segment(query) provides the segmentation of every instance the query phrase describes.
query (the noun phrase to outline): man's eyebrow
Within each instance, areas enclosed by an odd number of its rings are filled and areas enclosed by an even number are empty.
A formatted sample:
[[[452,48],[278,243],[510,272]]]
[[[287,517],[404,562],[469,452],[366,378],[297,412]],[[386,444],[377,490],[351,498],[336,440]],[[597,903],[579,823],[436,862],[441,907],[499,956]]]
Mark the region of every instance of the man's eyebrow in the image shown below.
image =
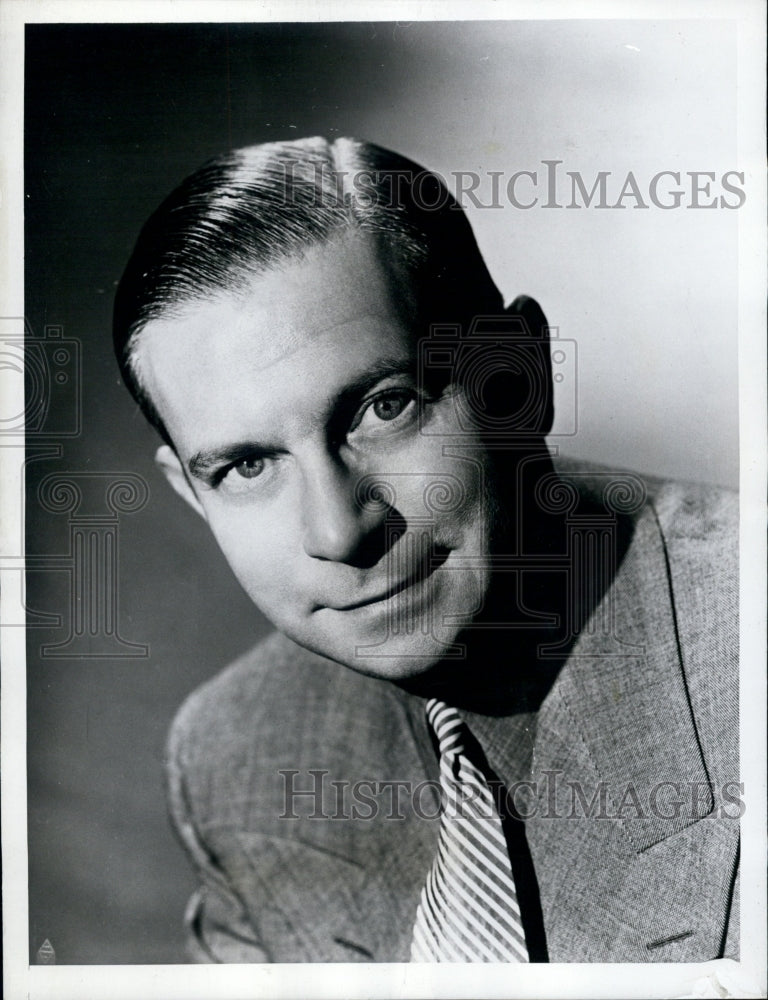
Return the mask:
[[[329,402],[329,410],[336,415],[359,403],[361,397],[378,383],[387,378],[406,375],[415,377],[416,364],[414,359],[407,357],[380,359],[360,373],[333,397]],[[190,475],[204,482],[210,483],[213,471],[250,456],[274,452],[274,448],[269,448],[253,440],[247,440],[216,448],[206,449],[197,452],[189,460],[187,464]]]
[[[414,358],[408,357],[380,359],[359,374],[338,393],[331,402],[331,409],[342,408],[349,404],[358,402],[361,397],[378,383],[386,378],[405,375],[416,377],[416,362]]]
[[[253,441],[244,441],[227,446],[199,451],[190,458],[187,464],[190,475],[209,484],[215,470],[260,453],[266,453],[270,450]]]

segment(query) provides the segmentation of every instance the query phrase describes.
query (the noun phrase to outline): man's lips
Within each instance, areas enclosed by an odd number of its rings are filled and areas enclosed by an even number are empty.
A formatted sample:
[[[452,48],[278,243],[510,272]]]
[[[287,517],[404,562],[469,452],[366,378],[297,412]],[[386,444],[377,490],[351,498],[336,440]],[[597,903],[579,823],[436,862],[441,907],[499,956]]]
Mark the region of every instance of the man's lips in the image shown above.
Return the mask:
[[[342,604],[334,601],[327,601],[321,604],[317,604],[314,610],[328,609],[341,612],[351,611],[371,605],[381,603],[412,586],[425,580],[446,561],[450,550],[446,548],[437,548],[431,550],[428,558],[423,560],[415,570],[397,582],[386,587],[386,589],[376,591],[372,594]]]

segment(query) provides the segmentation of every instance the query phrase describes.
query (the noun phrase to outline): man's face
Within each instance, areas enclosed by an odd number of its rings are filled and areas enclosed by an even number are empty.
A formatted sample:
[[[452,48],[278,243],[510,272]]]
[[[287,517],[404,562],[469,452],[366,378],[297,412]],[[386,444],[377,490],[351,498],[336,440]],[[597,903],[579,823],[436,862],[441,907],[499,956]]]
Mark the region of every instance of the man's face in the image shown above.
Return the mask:
[[[149,323],[141,335],[137,358],[141,375],[177,449],[161,448],[157,457],[175,488],[204,516],[242,587],[274,625],[301,645],[365,673],[397,680],[420,674],[450,653],[459,630],[481,609],[489,587],[488,554],[492,504],[487,488],[487,458],[479,439],[456,422],[456,385],[417,385],[418,332],[405,303],[366,237],[351,233],[253,280],[246,290],[189,303],[167,317]]]

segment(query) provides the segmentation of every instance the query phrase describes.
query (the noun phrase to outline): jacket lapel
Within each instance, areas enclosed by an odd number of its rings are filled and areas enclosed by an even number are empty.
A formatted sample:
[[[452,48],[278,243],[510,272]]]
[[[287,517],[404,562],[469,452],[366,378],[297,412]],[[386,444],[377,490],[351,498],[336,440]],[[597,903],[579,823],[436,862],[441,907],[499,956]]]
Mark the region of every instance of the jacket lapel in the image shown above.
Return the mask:
[[[637,523],[633,541],[609,591],[599,619],[588,622],[539,714],[533,776],[538,795],[536,813],[526,825],[539,880],[551,961],[676,961],[717,957],[721,944],[737,849],[737,824],[714,814],[715,799],[694,723],[680,657],[664,547],[652,510],[647,509]]]

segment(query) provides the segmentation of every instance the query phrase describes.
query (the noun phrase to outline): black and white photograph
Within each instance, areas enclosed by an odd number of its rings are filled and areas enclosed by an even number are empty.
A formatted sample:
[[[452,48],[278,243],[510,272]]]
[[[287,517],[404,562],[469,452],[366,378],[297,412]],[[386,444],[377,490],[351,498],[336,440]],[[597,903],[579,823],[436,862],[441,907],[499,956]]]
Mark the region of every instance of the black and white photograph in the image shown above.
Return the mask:
[[[3,135],[2,420],[3,888],[5,997],[51,998],[766,996],[765,773],[765,9],[759,3],[578,4],[8,2],[1,14]]]

